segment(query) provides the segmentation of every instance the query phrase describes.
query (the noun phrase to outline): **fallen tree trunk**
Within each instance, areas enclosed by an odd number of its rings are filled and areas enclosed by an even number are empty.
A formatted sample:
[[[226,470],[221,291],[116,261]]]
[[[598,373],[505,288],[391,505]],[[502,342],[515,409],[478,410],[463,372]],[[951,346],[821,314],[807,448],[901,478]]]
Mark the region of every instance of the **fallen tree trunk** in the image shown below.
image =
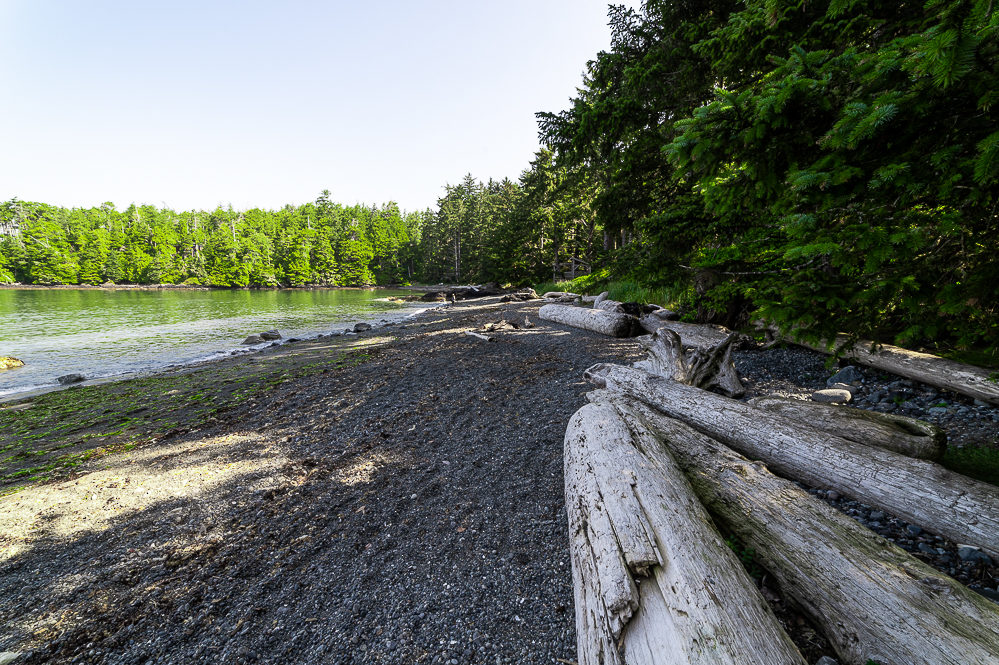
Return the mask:
[[[774,476],[763,465],[753,463],[706,435],[641,403],[607,391],[596,391],[588,396],[593,403],[614,405],[629,423],[641,452],[655,461],[668,449],[709,511],[747,547],[753,548],[756,558],[823,631],[844,663],[862,665],[871,659],[883,664],[986,665],[999,653],[999,606],[975,593],[787,481]]]
[[[849,336],[838,334],[832,348],[800,341],[794,343],[828,354],[843,349],[842,357],[853,359],[862,364],[927,384],[945,389],[999,406],[999,381],[992,378],[996,373],[985,369],[946,359],[930,354],[913,351],[890,345],[879,345],[862,339],[849,348]]]
[[[733,553],[720,538],[675,462],[659,450],[653,458],[640,452],[626,423],[612,406],[587,404],[571,418],[565,436],[565,485],[575,597],[578,661],[580,665],[724,664],[753,663],[805,665],[803,660]]]
[[[549,304],[541,307],[538,314],[541,319],[588,330],[615,337],[631,337],[635,328],[635,319],[627,315],[600,310],[564,305]]]
[[[803,401],[775,396],[763,396],[748,400],[749,404],[864,445],[882,447],[910,457],[937,460],[943,454],[946,444],[946,434],[942,429],[930,423],[909,417],[869,411],[862,409]]]
[[[714,388],[726,395],[734,397],[742,396],[745,391],[731,358],[732,345],[737,341],[738,334],[733,333],[720,344],[706,348],[692,347],[684,348],[680,335],[667,328],[661,328],[648,338],[644,337],[638,339],[647,347],[649,354],[649,359],[635,364],[635,366],[649,371],[653,374],[699,388],[708,389]]]
[[[888,450],[866,446],[731,399],[655,376],[635,368],[603,364],[587,369],[586,376],[597,385],[611,389],[642,401],[672,417],[678,418],[751,458],[761,460],[778,473],[814,486],[834,489],[957,542],[979,546],[993,557],[999,558],[999,488],[957,474],[929,461],[910,458]]]
[[[550,292],[546,292],[541,296],[543,299],[560,300],[574,300],[582,298],[579,294],[568,292],[561,292],[554,291]]]
[[[611,312],[626,313],[623,303],[605,298],[597,302],[594,303],[594,309],[597,309]]]
[[[649,314],[640,318],[640,325],[650,333],[654,333],[658,330],[663,329],[671,330],[679,335],[685,347],[710,348],[724,343],[734,332],[721,326],[706,325],[664,320],[653,314]]]

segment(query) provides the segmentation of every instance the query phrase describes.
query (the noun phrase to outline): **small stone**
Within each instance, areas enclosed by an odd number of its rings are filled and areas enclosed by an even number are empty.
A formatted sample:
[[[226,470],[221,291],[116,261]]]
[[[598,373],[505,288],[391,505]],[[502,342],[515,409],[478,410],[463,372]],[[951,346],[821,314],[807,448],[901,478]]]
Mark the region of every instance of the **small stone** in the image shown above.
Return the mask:
[[[980,407],[987,407],[991,406],[991,404],[983,400],[976,398],[974,400],[974,405]]]
[[[873,521],[879,521],[885,519],[886,514],[882,511],[872,511],[869,518]]]
[[[940,416],[944,415],[948,413],[948,409],[945,407],[935,406],[937,407],[932,407],[927,410],[927,413],[934,416]]]
[[[242,343],[242,345],[254,345],[262,343],[264,339],[258,335],[249,335]]]
[[[852,395],[849,390],[835,389],[824,389],[812,393],[812,400],[816,402],[825,403],[846,403],[851,401]]]
[[[829,388],[836,390],[844,390],[849,391],[851,395],[855,396],[859,392],[860,388],[857,386],[852,385],[843,383],[835,383]]]
[[[980,561],[987,565],[991,565],[992,559],[979,548],[974,546],[959,544],[958,547],[958,556],[962,561],[975,563]]]
[[[357,333],[371,330],[372,328],[371,324],[362,322],[356,324],[353,328],[353,332]]]
[[[927,543],[920,542],[917,547],[919,551],[930,554],[936,554],[936,549],[926,544]]]
[[[64,375],[57,378],[58,383],[62,385],[68,385],[84,381],[85,377],[81,374],[77,373],[70,374]]]
[[[841,497],[840,493],[834,490],[829,490],[826,495],[827,499],[831,501],[838,501]]]
[[[852,365],[843,368],[832,376],[826,381],[826,385],[830,387],[837,383],[850,384],[859,384],[863,378],[859,371]]]
[[[817,660],[814,665],[839,665],[837,660],[828,656],[824,656]]]
[[[922,532],[922,528],[916,525],[911,525],[911,524],[906,527],[906,529],[911,535],[916,536],[920,535]]]

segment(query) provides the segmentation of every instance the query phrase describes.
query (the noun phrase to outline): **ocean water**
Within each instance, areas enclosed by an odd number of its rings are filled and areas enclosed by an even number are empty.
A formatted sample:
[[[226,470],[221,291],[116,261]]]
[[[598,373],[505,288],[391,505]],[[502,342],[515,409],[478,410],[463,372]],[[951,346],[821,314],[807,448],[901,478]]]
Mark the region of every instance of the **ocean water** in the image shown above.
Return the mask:
[[[255,348],[240,345],[248,335],[275,328],[285,337],[307,338],[342,330],[358,322],[397,321],[427,308],[426,304],[392,302],[387,297],[413,292],[367,289],[277,290],[167,290],[39,289],[0,289],[0,356],[13,356],[25,361],[25,367],[0,372],[0,399],[58,384],[56,377],[77,372],[91,379],[150,372]]]

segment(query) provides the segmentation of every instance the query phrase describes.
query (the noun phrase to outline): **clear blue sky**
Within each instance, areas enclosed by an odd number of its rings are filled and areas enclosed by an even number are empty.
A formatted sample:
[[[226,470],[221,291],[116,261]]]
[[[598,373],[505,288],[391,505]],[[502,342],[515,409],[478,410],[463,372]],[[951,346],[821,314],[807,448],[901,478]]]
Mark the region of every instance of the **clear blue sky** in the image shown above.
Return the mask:
[[[481,179],[517,178],[538,148],[535,111],[564,109],[581,81],[586,61],[610,45],[604,0],[407,1],[305,1],[0,0],[0,201],[14,197],[68,206],[92,206],[110,200],[122,208],[133,202],[183,209],[223,206],[272,208],[314,200],[322,189],[331,189],[333,199],[344,203],[382,203],[393,199],[408,211],[434,205],[445,183],[457,183],[467,171]]]

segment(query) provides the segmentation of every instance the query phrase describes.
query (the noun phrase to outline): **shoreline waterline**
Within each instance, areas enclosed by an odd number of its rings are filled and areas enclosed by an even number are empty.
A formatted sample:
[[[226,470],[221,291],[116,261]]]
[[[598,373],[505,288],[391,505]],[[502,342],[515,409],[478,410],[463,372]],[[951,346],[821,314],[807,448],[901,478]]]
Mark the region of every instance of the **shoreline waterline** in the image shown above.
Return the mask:
[[[194,311],[190,318],[184,318],[187,309],[197,310],[198,303],[189,303],[181,293],[170,296],[173,308],[182,310],[151,321],[141,320],[137,323],[122,321],[101,329],[102,308],[89,303],[90,308],[72,330],[58,330],[50,340],[43,332],[34,332],[33,312],[14,312],[13,320],[20,314],[21,333],[8,340],[0,339],[0,355],[13,355],[22,359],[33,376],[26,380],[0,383],[0,403],[23,400],[49,392],[75,386],[92,385],[144,377],[201,365],[227,358],[250,355],[272,346],[285,344],[287,339],[310,341],[326,336],[343,336],[355,323],[369,323],[374,329],[396,325],[440,305],[436,303],[389,303],[389,295],[366,299],[361,295],[339,298],[348,289],[326,289],[321,292],[261,295],[246,293],[234,296],[236,303],[223,303],[237,309],[226,313]],[[286,339],[245,346],[237,342],[244,336],[276,328]],[[57,376],[81,373],[86,380],[67,385],[56,383]],[[147,307],[158,308],[161,302],[155,292],[133,296],[142,299],[152,298]],[[42,360],[32,367],[30,356],[22,350],[29,345]],[[247,297],[252,305],[261,305],[259,298],[264,298],[263,308],[238,309]],[[202,293],[197,297],[202,306],[218,296]],[[25,367],[2,372],[13,380]],[[85,298],[103,300],[94,289],[80,289],[91,294]],[[73,366],[62,366],[60,358],[72,358]],[[363,289],[367,291],[403,291],[399,289]],[[313,301],[323,307],[311,307]],[[69,289],[56,289],[65,294]]]

